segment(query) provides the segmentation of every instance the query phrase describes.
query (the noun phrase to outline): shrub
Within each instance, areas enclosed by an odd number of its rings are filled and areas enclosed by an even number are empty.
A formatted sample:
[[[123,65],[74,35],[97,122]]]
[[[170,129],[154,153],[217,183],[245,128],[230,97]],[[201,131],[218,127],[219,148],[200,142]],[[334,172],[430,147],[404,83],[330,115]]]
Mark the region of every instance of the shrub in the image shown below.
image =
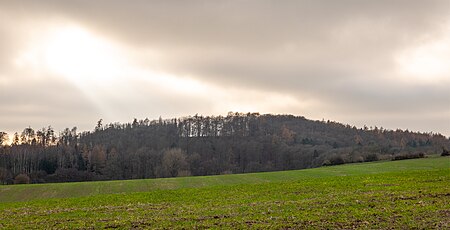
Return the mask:
[[[222,172],[219,174],[224,175],[232,174],[234,173],[230,170],[226,170]]]
[[[30,179],[28,175],[26,174],[20,174],[16,176],[14,180],[14,184],[28,184],[30,183]]]
[[[337,165],[344,164],[345,162],[344,158],[340,155],[335,155],[326,160],[322,163],[322,166],[326,166]]]
[[[247,173],[250,172],[259,172],[263,170],[263,165],[258,162],[252,161],[249,163],[248,163],[244,171]]]
[[[190,170],[179,170],[178,173],[178,175],[176,176],[181,177],[187,177],[192,175]]]
[[[93,172],[79,171],[77,169],[71,168],[60,168],[56,170],[54,174],[48,175],[45,179],[46,182],[72,182],[89,181],[93,180],[96,175]],[[103,178],[99,176],[99,177],[94,179],[101,180],[105,178]]]
[[[331,164],[333,165],[337,165],[344,164],[345,162],[342,156],[338,155],[339,156],[335,156],[330,159]]]
[[[45,179],[47,176],[47,175],[46,171],[41,170],[39,171],[30,173],[29,175],[30,179],[30,183],[44,183],[46,182]]]
[[[443,148],[442,151],[441,156],[450,156],[450,151],[445,148]]]
[[[422,152],[418,153],[415,153],[403,154],[395,156],[394,157],[392,160],[394,161],[397,160],[414,159],[417,158],[424,158],[425,156],[426,155]]]
[[[355,162],[359,163],[364,162],[364,158],[360,155],[353,157],[353,162]]]
[[[379,158],[378,154],[374,153],[370,153],[372,154],[368,154],[365,158],[366,163],[367,162],[378,161],[379,159]]]
[[[328,160],[325,160],[322,164],[322,166],[330,166],[331,164],[330,160],[326,159]]]

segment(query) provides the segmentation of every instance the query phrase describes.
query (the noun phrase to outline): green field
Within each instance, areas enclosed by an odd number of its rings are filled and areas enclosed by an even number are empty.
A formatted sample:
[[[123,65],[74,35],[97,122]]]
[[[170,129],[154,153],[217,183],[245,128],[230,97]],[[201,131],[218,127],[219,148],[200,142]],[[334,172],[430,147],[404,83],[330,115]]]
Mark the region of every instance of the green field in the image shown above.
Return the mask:
[[[450,228],[450,158],[436,157],[431,158],[410,160],[354,164],[293,171],[215,176],[121,181],[28,185],[0,186],[0,228],[32,228],[51,229],[74,228],[160,228],[164,229],[183,228],[256,228],[279,228],[346,228],[380,229],[393,228],[426,228],[441,229]]]

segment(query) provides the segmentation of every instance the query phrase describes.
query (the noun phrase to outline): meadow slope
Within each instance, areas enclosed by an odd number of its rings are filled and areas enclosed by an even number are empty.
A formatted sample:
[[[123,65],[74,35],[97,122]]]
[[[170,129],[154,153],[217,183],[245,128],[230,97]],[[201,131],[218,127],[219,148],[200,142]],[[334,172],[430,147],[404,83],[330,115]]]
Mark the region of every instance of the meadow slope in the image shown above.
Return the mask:
[[[140,180],[4,186],[0,186],[0,228],[35,228],[46,229],[79,228],[224,228],[412,228],[450,228],[450,158],[446,157],[431,158],[397,161],[352,164],[303,170],[264,173]]]

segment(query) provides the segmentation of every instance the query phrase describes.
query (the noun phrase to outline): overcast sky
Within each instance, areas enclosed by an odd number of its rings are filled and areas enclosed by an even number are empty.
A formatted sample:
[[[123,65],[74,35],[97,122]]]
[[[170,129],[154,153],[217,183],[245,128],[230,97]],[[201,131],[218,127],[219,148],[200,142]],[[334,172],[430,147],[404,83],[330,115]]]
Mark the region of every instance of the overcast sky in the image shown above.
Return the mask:
[[[146,1],[105,0],[87,1],[14,1],[0,0],[0,131],[19,132],[29,126],[38,129],[51,124],[56,130],[76,126],[81,130],[92,130],[100,117],[106,122],[130,122],[133,118],[144,119],[170,118],[197,114],[210,115],[224,115],[230,111],[301,115],[314,120],[332,120],[358,126],[380,126],[390,129],[397,128],[428,132],[439,132],[450,137],[450,1],[377,0],[373,1],[354,0],[328,1],[315,0],[293,1]]]

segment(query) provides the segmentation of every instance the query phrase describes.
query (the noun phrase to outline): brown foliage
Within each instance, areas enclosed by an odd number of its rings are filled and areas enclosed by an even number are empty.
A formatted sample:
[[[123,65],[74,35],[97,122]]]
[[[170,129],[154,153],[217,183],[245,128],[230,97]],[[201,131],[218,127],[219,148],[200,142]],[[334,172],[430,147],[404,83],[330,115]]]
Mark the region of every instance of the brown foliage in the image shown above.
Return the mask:
[[[14,180],[14,183],[17,184],[28,184],[30,183],[30,179],[28,175],[26,174],[20,174],[16,176]]]

